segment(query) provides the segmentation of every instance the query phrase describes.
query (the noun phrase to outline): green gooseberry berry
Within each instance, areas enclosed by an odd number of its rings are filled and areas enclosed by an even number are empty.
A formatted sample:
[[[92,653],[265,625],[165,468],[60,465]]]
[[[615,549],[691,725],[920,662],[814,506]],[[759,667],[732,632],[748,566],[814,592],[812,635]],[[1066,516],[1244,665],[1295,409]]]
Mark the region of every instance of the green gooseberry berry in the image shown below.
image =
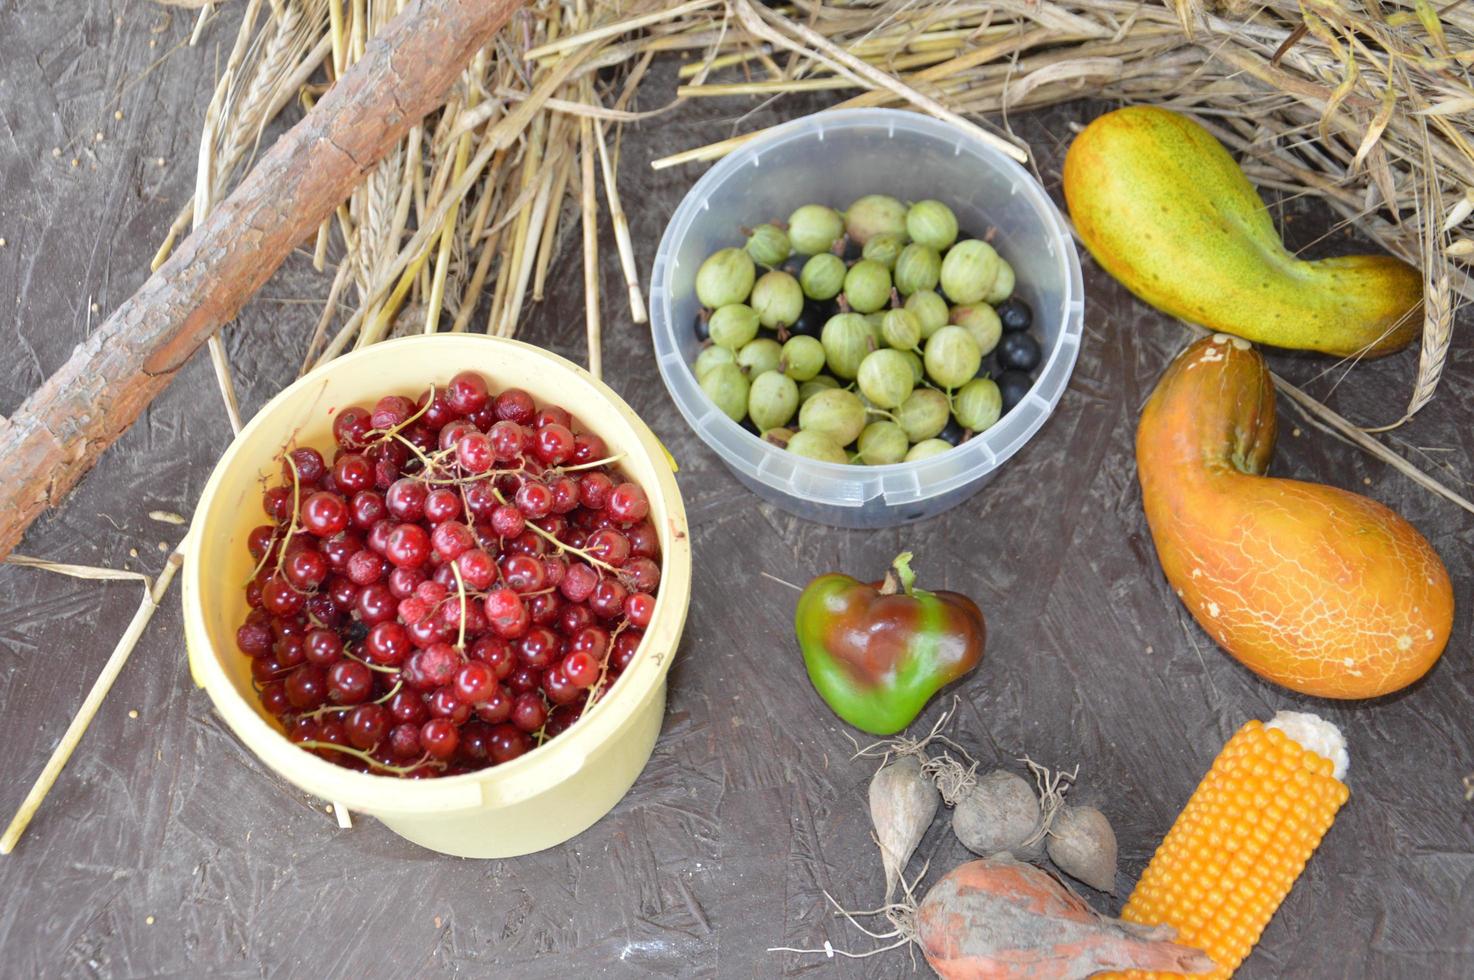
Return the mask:
[[[897,308],[886,311],[883,315],[881,326],[882,339],[889,347],[908,351],[918,347],[922,339],[922,328],[919,320],[913,313],[903,308]]]
[[[828,375],[821,375],[802,383],[799,388],[800,405],[804,404],[808,399],[822,391],[836,389],[841,387],[838,380]]]
[[[782,358],[781,345],[775,340],[768,338],[760,338],[748,342],[736,354],[736,364],[750,378],[754,378],[766,372],[777,371]]]
[[[774,224],[766,223],[758,226],[749,233],[744,248],[753,261],[760,265],[771,268],[782,264],[789,256],[792,250],[788,234]]]
[[[958,224],[955,215],[949,207],[937,200],[924,200],[912,204],[907,211],[905,220],[907,233],[913,241],[932,248],[940,252],[950,247],[957,238]]]
[[[900,254],[907,245],[901,236],[890,234],[880,234],[872,237],[864,246],[862,253],[863,258],[881,264],[889,270],[893,269]]]
[[[939,455],[954,448],[950,443],[938,438],[931,438],[920,442],[911,447],[904,458],[904,462],[913,462]]]
[[[874,342],[869,325],[862,314],[854,313],[841,313],[830,318],[822,329],[820,338],[830,370],[840,378],[853,379],[858,372],[860,364],[873,348]]]
[[[884,465],[902,462],[909,447],[909,441],[905,432],[899,424],[888,420],[878,420],[867,425],[858,438],[857,453],[859,461],[872,465]]]
[[[915,384],[911,367],[902,352],[888,347],[869,354],[861,364],[857,377],[858,388],[869,402],[882,409],[892,409],[900,406],[911,393]]]
[[[996,251],[987,243],[972,238],[958,243],[946,252],[941,265],[940,282],[943,292],[956,304],[970,304],[982,301],[992,288],[998,273],[1000,259]]]
[[[826,357],[822,343],[816,338],[806,335],[793,335],[782,346],[780,368],[791,378],[797,382],[809,381],[818,375],[825,365]]]
[[[860,313],[868,313],[880,310],[890,298],[891,278],[889,271],[878,262],[862,259],[849,268],[844,281],[844,295],[851,309]]]
[[[902,249],[895,262],[894,271],[895,286],[901,295],[909,296],[919,291],[932,290],[937,286],[942,266],[942,259],[939,253],[931,247],[913,242]]]
[[[699,380],[700,386],[717,408],[735,422],[741,422],[746,415],[749,384],[747,378],[735,364],[720,364],[707,371]]]
[[[863,246],[877,236],[885,234],[905,238],[907,208],[897,198],[881,194],[870,194],[857,199],[846,211],[844,217],[845,230],[849,237]]]
[[[906,298],[904,308],[915,315],[920,325],[922,341],[928,339],[939,328],[949,323],[949,309],[944,299],[931,288],[914,292]]]
[[[761,325],[770,329],[777,329],[794,323],[802,312],[804,304],[804,294],[798,282],[790,273],[780,270],[771,270],[755,281],[748,304],[757,312]]]
[[[844,220],[836,210],[823,205],[809,204],[799,207],[788,218],[788,234],[792,248],[800,254],[811,255],[829,251],[844,232]]]
[[[794,435],[794,430],[785,426],[769,429],[761,433],[761,437],[764,441],[781,448],[785,448]]]
[[[960,305],[952,308],[949,319],[951,324],[963,327],[970,333],[977,344],[982,355],[987,356],[998,344],[1002,331],[1001,320],[993,308],[984,302],[970,305]]]
[[[975,377],[981,364],[982,353],[972,335],[963,327],[950,325],[940,328],[927,342],[922,355],[927,374],[937,385],[947,389],[959,387]]]
[[[992,287],[984,298],[987,303],[995,307],[1010,297],[1015,289],[1015,273],[1010,263],[1000,257],[998,271]]]
[[[805,263],[800,273],[799,282],[804,295],[813,300],[820,301],[832,299],[839,294],[844,285],[846,266],[840,257],[828,252],[812,255]]]
[[[736,248],[725,248],[713,254],[702,263],[697,272],[695,286],[697,298],[703,306],[714,309],[730,304],[742,303],[747,299],[751,291],[756,275],[753,260],[744,250]]]
[[[906,357],[908,363],[912,368],[914,384],[920,385],[924,377],[924,366],[922,357],[914,350],[909,350],[902,352]]]
[[[757,313],[750,307],[743,303],[732,303],[717,308],[711,315],[708,323],[709,335],[713,343],[721,347],[736,351],[756,337],[760,322]]]
[[[989,378],[975,378],[954,393],[951,400],[953,414],[959,425],[974,432],[984,431],[997,422],[1001,415],[1002,407],[1001,391],[995,381]]]
[[[849,461],[842,447],[836,444],[832,437],[820,431],[801,429],[790,437],[786,444],[787,451],[799,456],[832,463],[848,463]]]
[[[866,424],[867,413],[864,405],[858,396],[844,389],[829,389],[816,394],[803,403],[799,410],[799,427],[801,431],[816,431],[827,435],[839,447],[847,446],[856,439]]]
[[[702,350],[693,365],[693,372],[699,382],[706,372],[721,364],[735,364],[735,353],[726,347],[711,345]]]
[[[941,392],[929,387],[917,387],[895,413],[895,419],[901,426],[913,444],[936,436],[945,428],[950,417],[950,405],[946,396]]]
[[[759,375],[752,381],[748,395],[748,416],[760,431],[785,426],[793,417],[798,408],[798,390],[796,382],[791,378],[777,371],[769,371]]]

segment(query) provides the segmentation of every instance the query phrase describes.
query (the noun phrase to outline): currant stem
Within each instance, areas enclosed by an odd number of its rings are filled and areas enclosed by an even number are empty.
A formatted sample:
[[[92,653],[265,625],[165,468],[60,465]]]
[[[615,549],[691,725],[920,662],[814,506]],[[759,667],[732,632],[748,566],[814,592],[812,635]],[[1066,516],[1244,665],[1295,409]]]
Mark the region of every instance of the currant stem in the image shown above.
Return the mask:
[[[372,670],[384,673],[400,674],[399,668],[380,665],[373,663],[355,655],[350,651],[345,648],[342,655],[361,664]]]
[[[621,452],[603,459],[575,465],[558,467],[558,472],[564,473],[590,469],[602,466],[612,465],[618,462],[624,458],[627,454]]]
[[[589,563],[605,570],[617,578],[620,574],[618,570],[583,550],[567,544],[529,520],[525,525],[527,529],[531,530],[556,546],[560,553],[566,552],[575,554]],[[493,493],[500,504],[507,505],[507,500],[499,490],[493,487]]]
[[[377,704],[382,704],[386,703],[390,700],[402,689],[403,682],[402,677],[397,679],[392,688],[386,694],[370,703]]]
[[[424,406],[420,407],[417,411],[400,423],[384,430],[373,429],[365,434],[365,438],[373,438],[375,442],[382,442],[392,437],[396,437],[398,433],[412,424],[425,414],[433,403],[436,393],[435,385],[431,385],[429,389],[429,395]]]
[[[395,766],[381,762],[365,751],[335,743],[309,739],[296,744],[309,749],[329,749],[341,752],[358,758],[374,768],[399,775],[405,775],[426,764],[443,769],[445,764],[431,759],[427,754],[415,763],[403,766]]]
[[[464,654],[466,616],[467,610],[466,591],[463,579],[456,560],[452,559],[449,563],[457,583],[457,588],[459,604],[459,615],[458,638],[456,649]]]

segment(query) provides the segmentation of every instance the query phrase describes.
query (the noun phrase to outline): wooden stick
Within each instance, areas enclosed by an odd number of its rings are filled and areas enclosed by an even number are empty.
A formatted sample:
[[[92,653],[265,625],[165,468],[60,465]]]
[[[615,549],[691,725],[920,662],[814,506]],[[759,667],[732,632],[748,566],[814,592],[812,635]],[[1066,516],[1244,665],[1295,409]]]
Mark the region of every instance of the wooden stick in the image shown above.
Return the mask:
[[[0,557],[11,552],[30,523],[45,509],[56,504],[169,383],[200,346],[229,320],[417,121],[442,103],[467,62],[526,0],[414,0],[367,45],[364,54],[308,114],[267,152],[238,186],[140,288],[76,349],[68,362],[23,403],[12,418],[0,425],[0,455],[14,476],[0,485]]]
[[[133,650],[168,588],[182,560],[181,550],[177,547],[170,555],[156,582],[150,585],[146,578],[143,600],[73,719],[13,818],[0,839],[0,854],[10,854],[75,749]]]

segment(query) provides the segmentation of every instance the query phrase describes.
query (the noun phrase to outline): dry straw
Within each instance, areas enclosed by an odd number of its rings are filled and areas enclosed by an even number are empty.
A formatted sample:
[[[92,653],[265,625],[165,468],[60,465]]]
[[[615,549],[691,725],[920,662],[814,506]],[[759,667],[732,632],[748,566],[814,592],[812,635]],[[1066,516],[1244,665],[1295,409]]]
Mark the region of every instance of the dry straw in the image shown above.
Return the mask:
[[[417,128],[322,229],[312,251],[318,268],[337,262],[322,314],[305,343],[304,367],[402,332],[475,329],[510,337],[531,303],[541,301],[550,263],[568,234],[582,238],[590,367],[597,371],[603,326],[612,310],[599,311],[597,230],[603,197],[628,298],[617,314],[644,323],[644,299],[616,181],[620,127],[696,97],[750,100],[797,92],[835,92],[844,106],[905,106],[947,119],[1021,158],[1029,151],[1008,129],[1018,112],[1088,96],[1165,105],[1192,114],[1235,151],[1260,186],[1323,200],[1380,247],[1422,267],[1426,279],[1425,327],[1417,378],[1404,409],[1375,428],[1398,426],[1433,398],[1448,354],[1456,309],[1472,295],[1464,264],[1474,257],[1474,87],[1467,70],[1474,57],[1474,6],[1414,0],[1165,0],[998,0],[942,4],[796,1],[772,7],[747,0],[619,3],[573,0],[530,4],[466,72],[446,108]],[[198,200],[182,214],[165,245],[242,172],[268,123],[297,96],[310,104],[359,53],[381,25],[404,6],[399,0],[251,0],[205,123]],[[684,57],[675,102],[639,112],[631,103],[651,57]],[[656,169],[719,158],[761,130],[655,160]],[[1298,391],[1296,403],[1338,431],[1355,428]],[[1365,433],[1352,439],[1390,462],[1401,458]],[[216,361],[226,392],[229,375],[221,352]]]

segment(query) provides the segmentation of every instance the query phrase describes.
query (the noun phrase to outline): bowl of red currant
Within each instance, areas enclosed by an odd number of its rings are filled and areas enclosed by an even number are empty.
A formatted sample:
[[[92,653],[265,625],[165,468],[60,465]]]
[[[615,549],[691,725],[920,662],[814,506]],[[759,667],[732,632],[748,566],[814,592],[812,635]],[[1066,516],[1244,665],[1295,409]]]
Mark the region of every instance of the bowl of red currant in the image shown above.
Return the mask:
[[[219,462],[196,509],[184,579],[186,634],[193,674],[232,729],[268,766],[295,784],[337,805],[376,816],[404,837],[441,852],[480,857],[512,856],[559,844],[595,823],[626,793],[653,750],[663,714],[666,679],[690,601],[690,554],[684,512],[669,456],[648,428],[615,393],[571,362],[521,342],[471,335],[432,335],[386,342],[337,359],[282,391],[247,425]]]

